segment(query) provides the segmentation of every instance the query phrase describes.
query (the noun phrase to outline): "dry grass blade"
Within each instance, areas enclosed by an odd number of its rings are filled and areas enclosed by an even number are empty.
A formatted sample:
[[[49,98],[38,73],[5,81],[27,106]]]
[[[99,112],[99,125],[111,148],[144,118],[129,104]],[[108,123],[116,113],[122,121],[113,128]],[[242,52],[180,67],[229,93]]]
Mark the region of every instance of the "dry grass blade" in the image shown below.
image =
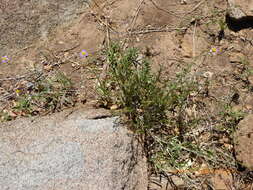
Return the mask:
[[[132,20],[130,25],[130,29],[127,30],[130,31],[129,35],[131,35],[131,31],[132,32],[137,19],[138,15],[140,11],[141,7],[145,0],[141,0],[138,6],[134,16]]]
[[[174,30],[184,30],[187,28],[183,27],[182,28],[176,27],[171,27],[165,26],[167,27],[153,28],[149,28],[140,30],[132,31],[131,33],[129,32],[128,34],[138,35],[139,34],[146,34],[156,32],[170,32]]]

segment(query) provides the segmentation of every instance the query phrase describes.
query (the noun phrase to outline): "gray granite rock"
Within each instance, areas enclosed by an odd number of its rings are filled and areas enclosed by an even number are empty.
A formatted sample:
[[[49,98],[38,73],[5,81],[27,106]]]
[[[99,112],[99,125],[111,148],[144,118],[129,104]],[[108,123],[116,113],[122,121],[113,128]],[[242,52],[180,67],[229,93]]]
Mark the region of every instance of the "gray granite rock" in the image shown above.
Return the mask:
[[[137,189],[142,190],[147,189],[147,172],[145,159],[141,153],[141,148],[127,129],[117,123],[117,118],[89,119],[87,118],[98,118],[94,110],[83,111],[78,110],[70,114],[60,113],[51,116],[34,119],[21,119],[11,122],[0,124],[0,190],[122,190],[132,190]]]
[[[250,114],[241,121],[240,122],[234,135],[234,140],[236,157],[238,161],[240,161],[242,165],[246,167],[250,170],[253,171],[253,114]]]
[[[1,54],[5,55],[17,49],[23,48],[29,46],[32,42],[36,41],[47,40],[50,34],[55,28],[59,26],[63,27],[65,25],[69,24],[73,19],[78,17],[80,12],[82,12],[87,6],[87,0],[31,0],[27,1],[21,0],[0,0],[0,50]]]
[[[244,18],[248,16],[253,16],[253,1],[249,0],[228,0],[228,6],[229,4],[228,11],[229,15],[232,19],[239,20]]]

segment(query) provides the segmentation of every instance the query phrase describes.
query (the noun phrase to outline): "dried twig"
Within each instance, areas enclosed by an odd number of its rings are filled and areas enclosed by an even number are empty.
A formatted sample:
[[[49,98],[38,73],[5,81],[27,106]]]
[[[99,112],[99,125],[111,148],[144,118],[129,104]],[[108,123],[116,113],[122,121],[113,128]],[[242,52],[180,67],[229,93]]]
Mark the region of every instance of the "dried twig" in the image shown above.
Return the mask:
[[[1,79],[0,80],[1,81],[7,81],[14,80],[18,80],[22,79],[26,77],[24,74],[23,76],[17,77],[13,77],[15,78],[11,77],[13,78],[9,77]]]
[[[93,14],[103,26],[107,27],[112,31],[116,33],[118,33],[118,31],[113,28],[109,23],[104,22],[101,18],[106,16],[102,16],[101,13],[105,13],[103,11],[95,1],[93,1],[95,5],[99,10],[99,12],[95,11],[90,4],[91,3],[87,3],[89,7],[93,12],[95,14]],[[100,16],[97,16],[98,15]]]
[[[149,1],[157,8],[157,9],[165,12],[176,17],[178,17],[178,16],[175,12],[164,9],[160,7],[152,0]]]
[[[29,78],[33,76],[35,74],[39,74],[40,77],[42,74],[43,73],[38,72],[40,73],[36,72],[31,72],[33,73],[28,73],[21,76],[15,77],[9,77],[1,79],[0,80],[1,81],[5,81],[16,80],[20,80],[25,78]]]
[[[195,43],[195,37],[196,31],[197,21],[195,21],[195,23],[193,33],[193,57],[195,57],[195,52],[196,48]]]
[[[106,3],[103,7],[104,9],[104,7],[113,5],[114,3],[118,1],[119,0],[113,0],[113,1]]]
[[[58,53],[71,51],[72,50],[80,46],[80,43],[78,43],[78,44],[72,47],[59,51]]]
[[[108,19],[106,19],[106,35],[107,43],[107,47],[111,46],[110,45],[110,35],[109,26]]]
[[[109,68],[107,67],[109,67],[109,63],[107,62],[109,62],[107,59],[106,61],[103,65],[103,68],[99,78],[100,81],[104,80],[106,76],[106,74]],[[108,25],[108,20],[106,20],[107,22],[106,32],[107,32],[106,34],[107,48],[111,47],[110,46],[110,35]]]
[[[206,0],[203,0],[201,1],[191,10],[185,13],[183,16],[184,17],[188,14],[189,14],[195,11],[199,6],[203,4]]]
[[[133,31],[130,33],[136,35],[140,34],[144,34],[156,32],[170,32],[174,30],[183,30],[187,29],[184,27],[180,28],[176,27],[166,27],[164,28],[154,28],[146,29],[137,31]]]
[[[137,9],[133,18],[130,26],[131,26],[130,30],[130,34],[131,36],[131,32],[133,31],[133,28],[136,22],[140,9],[142,4],[143,4],[145,0],[141,0],[139,4]]]

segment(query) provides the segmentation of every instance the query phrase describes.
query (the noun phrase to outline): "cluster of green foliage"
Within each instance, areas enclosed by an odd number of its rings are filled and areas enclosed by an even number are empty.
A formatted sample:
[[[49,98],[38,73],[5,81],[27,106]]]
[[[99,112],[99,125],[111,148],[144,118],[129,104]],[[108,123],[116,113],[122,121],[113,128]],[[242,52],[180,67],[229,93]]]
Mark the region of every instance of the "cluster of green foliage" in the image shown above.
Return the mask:
[[[185,134],[191,131],[195,124],[202,120],[198,118],[189,118],[186,112],[186,108],[191,107],[192,103],[191,99],[192,95],[198,93],[198,84],[187,75],[189,68],[184,69],[173,78],[169,79],[162,79],[161,74],[161,70],[157,73],[152,73],[150,62],[144,59],[140,61],[137,49],[133,48],[123,50],[118,44],[114,44],[107,50],[107,59],[109,66],[107,80],[99,81],[98,90],[100,97],[100,101],[103,106],[108,107],[115,104],[120,107],[125,118],[132,130],[138,134],[144,142],[148,158],[153,167],[158,170],[165,170],[171,168],[181,169],[188,166],[190,157],[201,158],[209,161],[213,160],[214,154],[210,149],[200,144],[195,144],[193,140],[185,137]]]
[[[65,74],[61,72],[58,72],[50,76],[43,76],[36,79],[38,80],[33,81],[31,86],[28,90],[24,88],[17,91],[17,95],[13,99],[14,104],[11,109],[13,113],[12,115],[21,116],[31,116],[35,115],[55,112],[60,111],[63,107],[72,106],[75,104],[75,91],[71,80],[67,78]],[[0,112],[1,120],[11,120],[14,118],[8,112],[4,112]]]

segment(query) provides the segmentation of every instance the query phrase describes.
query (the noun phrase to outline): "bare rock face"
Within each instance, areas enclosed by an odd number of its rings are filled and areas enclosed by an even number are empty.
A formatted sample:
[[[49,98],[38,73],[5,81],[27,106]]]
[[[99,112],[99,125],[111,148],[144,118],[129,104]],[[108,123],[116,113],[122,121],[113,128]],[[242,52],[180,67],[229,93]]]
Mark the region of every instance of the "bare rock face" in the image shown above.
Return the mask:
[[[249,0],[228,0],[229,9],[228,10],[229,16],[234,19],[237,20],[241,19],[248,16],[253,16],[253,1]]]
[[[117,118],[112,118],[108,117],[101,119],[91,112],[98,112],[93,110],[85,111],[79,110],[71,114],[59,113],[48,117],[44,117],[36,119],[22,119],[0,125],[0,184],[1,190],[5,190],[9,189],[14,190],[80,190],[117,190],[121,189],[128,190],[143,190],[147,189],[147,177],[145,160],[141,154],[141,150],[134,139],[132,134],[125,128],[117,123]]]
[[[31,1],[23,0],[0,0],[0,52],[4,54],[10,52],[10,50],[23,48],[30,45],[33,41],[41,39],[41,40],[46,40],[51,31],[58,26],[62,26],[69,23],[73,19],[78,16],[78,15],[87,5],[84,0],[29,0]]]
[[[247,167],[249,170],[253,170],[253,114],[252,114],[250,115],[249,115],[239,123],[238,129],[236,133],[235,134],[235,144],[236,158],[240,161],[241,161],[243,165]]]

